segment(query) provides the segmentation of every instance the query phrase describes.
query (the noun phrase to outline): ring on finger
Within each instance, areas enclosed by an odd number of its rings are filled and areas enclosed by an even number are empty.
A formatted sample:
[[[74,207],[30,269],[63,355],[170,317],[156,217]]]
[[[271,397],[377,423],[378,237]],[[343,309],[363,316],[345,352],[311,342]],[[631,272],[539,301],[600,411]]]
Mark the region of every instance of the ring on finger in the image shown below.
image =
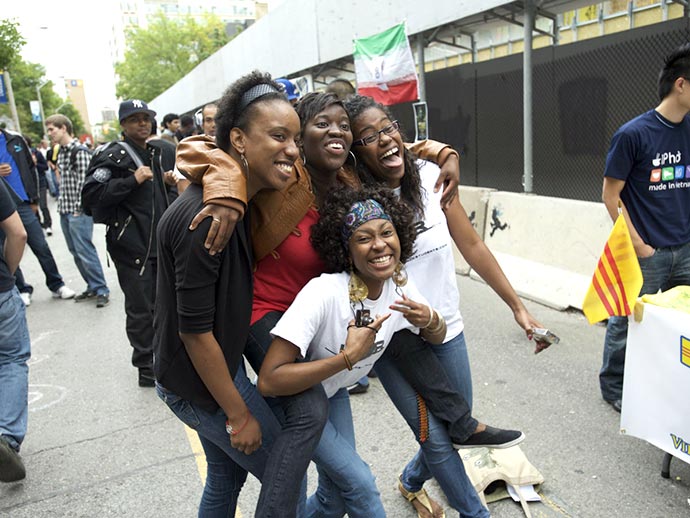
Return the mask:
[[[215,217],[211,218],[214,220],[212,221],[219,222],[221,221],[220,218]]]

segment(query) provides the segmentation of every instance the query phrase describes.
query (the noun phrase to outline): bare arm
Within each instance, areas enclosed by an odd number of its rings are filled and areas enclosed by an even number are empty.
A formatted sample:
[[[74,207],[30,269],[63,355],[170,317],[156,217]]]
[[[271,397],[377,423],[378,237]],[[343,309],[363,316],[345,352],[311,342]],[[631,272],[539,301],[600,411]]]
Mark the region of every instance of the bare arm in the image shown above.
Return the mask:
[[[263,396],[275,396],[296,394],[311,387],[348,367],[348,362],[353,365],[368,355],[374,343],[376,334],[372,329],[380,329],[382,322],[391,315],[376,318],[368,327],[354,327],[354,320],[350,324],[343,354],[338,354],[328,358],[305,362],[294,363],[299,356],[299,348],[290,342],[280,337],[276,337],[271,344],[263,362],[258,378],[258,388]]]
[[[604,177],[602,195],[602,199],[607,210],[614,223],[618,216],[618,208],[620,203],[620,205],[628,227],[635,252],[638,257],[648,257],[654,254],[654,248],[643,241],[630,219],[629,215],[625,206],[620,198],[620,194],[625,186],[626,181],[608,177]]]
[[[220,346],[211,332],[198,334],[179,333],[194,367],[211,394],[224,411],[232,427],[240,432],[230,437],[231,446],[246,454],[250,454],[261,446],[261,430],[259,424],[250,412],[234,384]]]
[[[14,274],[20,262],[27,239],[26,231],[21,221],[19,214],[15,211],[8,217],[0,222],[0,227],[6,235],[6,239],[4,246],[5,260],[9,269],[11,274]]]
[[[492,253],[474,229],[460,202],[457,198],[445,211],[448,226],[452,239],[467,262],[480,276],[501,298],[510,308],[518,325],[524,330],[527,336],[531,338],[533,328],[540,328],[545,327],[531,315],[515,291]],[[537,343],[537,352],[544,347]]]

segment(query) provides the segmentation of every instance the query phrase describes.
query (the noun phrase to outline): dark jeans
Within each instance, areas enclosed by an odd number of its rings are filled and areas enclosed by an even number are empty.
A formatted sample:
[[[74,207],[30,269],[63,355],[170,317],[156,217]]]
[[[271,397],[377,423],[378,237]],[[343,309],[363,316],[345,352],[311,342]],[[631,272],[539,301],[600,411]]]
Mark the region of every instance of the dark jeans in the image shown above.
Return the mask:
[[[303,472],[298,478],[294,492],[285,495],[286,489],[271,485],[276,480],[270,473],[273,468],[268,462],[276,447],[275,440],[280,434],[280,424],[273,413],[255,387],[248,379],[242,364],[233,379],[236,388],[253,416],[260,424],[262,436],[262,446],[250,455],[246,455],[231,447],[230,439],[225,429],[226,415],[221,408],[214,412],[210,412],[186,400],[157,384],[158,395],[182,421],[198,433],[207,458],[208,474],[199,510],[199,518],[234,518],[239,492],[246,478],[247,470],[263,483],[254,517],[263,518],[296,517],[298,502],[302,511],[305,505],[306,481]],[[276,492],[276,497],[284,497],[286,502],[295,499],[294,509],[288,510],[277,506],[283,503],[279,501],[272,501],[263,496],[266,491]],[[291,454],[298,460],[305,453],[296,448]],[[290,488],[294,481],[290,480]]]
[[[690,285],[690,243],[683,245],[657,249],[651,257],[643,258],[638,258],[643,277],[643,285],[640,291],[640,295],[657,293],[659,291],[665,291],[679,285]],[[614,401],[622,398],[625,357],[628,328],[628,317],[612,317],[608,320],[604,346],[602,367],[599,375],[601,392],[604,400],[609,401]]]
[[[431,412],[440,420],[447,424],[449,437],[456,443],[461,443],[468,439],[474,432],[478,423],[472,416],[470,406],[464,397],[454,388],[439,359],[432,351],[433,345],[427,343],[419,336],[408,330],[403,330],[395,333],[383,355],[398,369],[405,379],[422,398]]]
[[[127,336],[133,349],[132,356],[132,363],[136,368],[152,369],[152,346],[154,333],[153,322],[153,311],[155,302],[156,288],[157,260],[153,259],[148,260],[142,273],[140,266],[113,259],[117,271],[119,283],[125,298],[126,326]]]
[[[299,489],[303,481],[313,453],[317,446],[328,417],[328,400],[320,383],[303,392],[295,395],[265,399],[282,424],[281,433],[276,437],[267,462],[257,509],[265,512],[262,516],[279,517],[287,517],[294,516],[300,494]],[[270,332],[283,314],[279,312],[271,312],[256,322],[251,327],[244,354],[255,372],[259,372],[264,358],[272,340]]]
[[[39,188],[39,203],[40,213],[42,217],[41,225],[43,229],[52,227],[52,220],[50,212],[47,203],[47,185],[41,185]]]
[[[51,292],[59,289],[65,284],[59,272],[54,258],[45,237],[37,216],[34,212],[29,204],[25,202],[17,205],[17,210],[27,234],[27,244],[37,259],[46,277],[46,285]],[[19,291],[33,293],[33,287],[26,282],[20,269],[18,268],[16,274],[16,285]],[[0,229],[0,252],[4,253],[3,244],[6,236]]]

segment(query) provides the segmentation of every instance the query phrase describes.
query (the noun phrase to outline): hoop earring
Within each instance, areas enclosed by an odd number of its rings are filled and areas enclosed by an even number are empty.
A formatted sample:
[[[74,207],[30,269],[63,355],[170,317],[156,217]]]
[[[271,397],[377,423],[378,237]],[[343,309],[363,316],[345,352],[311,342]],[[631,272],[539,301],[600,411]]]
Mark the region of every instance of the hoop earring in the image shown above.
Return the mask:
[[[302,161],[304,166],[308,165],[307,164],[307,160],[305,155],[304,154],[302,149],[300,149],[300,157]]]
[[[362,280],[355,272],[353,267],[351,267],[350,278],[348,284],[349,299],[351,303],[362,303],[363,300],[367,298],[368,294],[368,288]]]
[[[248,174],[249,171],[249,168],[248,163],[244,154],[243,152],[240,156],[240,158],[244,167]]]
[[[402,292],[401,288],[407,284],[408,280],[408,275],[404,263],[398,262],[394,270],[392,277],[393,282],[396,286],[396,290],[395,290],[398,295],[402,296]]]
[[[351,156],[353,163],[353,168],[357,169],[357,160],[355,155],[350,149],[349,154],[350,158]]]

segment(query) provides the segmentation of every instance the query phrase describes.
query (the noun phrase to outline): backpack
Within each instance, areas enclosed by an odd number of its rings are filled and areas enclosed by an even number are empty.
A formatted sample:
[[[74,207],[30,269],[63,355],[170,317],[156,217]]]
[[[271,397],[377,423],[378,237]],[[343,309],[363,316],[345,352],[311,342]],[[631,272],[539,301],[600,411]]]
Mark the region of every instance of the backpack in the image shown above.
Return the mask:
[[[76,170],[77,160],[77,155],[79,151],[86,151],[89,155],[89,157],[93,157],[94,151],[82,144],[77,144],[71,149],[70,154],[70,165],[72,170]]]
[[[504,449],[484,448],[485,447],[462,449],[458,451],[468,476],[484,505],[488,503],[510,497],[508,485],[517,494],[524,512],[528,518],[532,516],[525,497],[520,490],[520,486],[539,485],[544,482],[544,477],[530,462],[519,446],[517,445]]]

